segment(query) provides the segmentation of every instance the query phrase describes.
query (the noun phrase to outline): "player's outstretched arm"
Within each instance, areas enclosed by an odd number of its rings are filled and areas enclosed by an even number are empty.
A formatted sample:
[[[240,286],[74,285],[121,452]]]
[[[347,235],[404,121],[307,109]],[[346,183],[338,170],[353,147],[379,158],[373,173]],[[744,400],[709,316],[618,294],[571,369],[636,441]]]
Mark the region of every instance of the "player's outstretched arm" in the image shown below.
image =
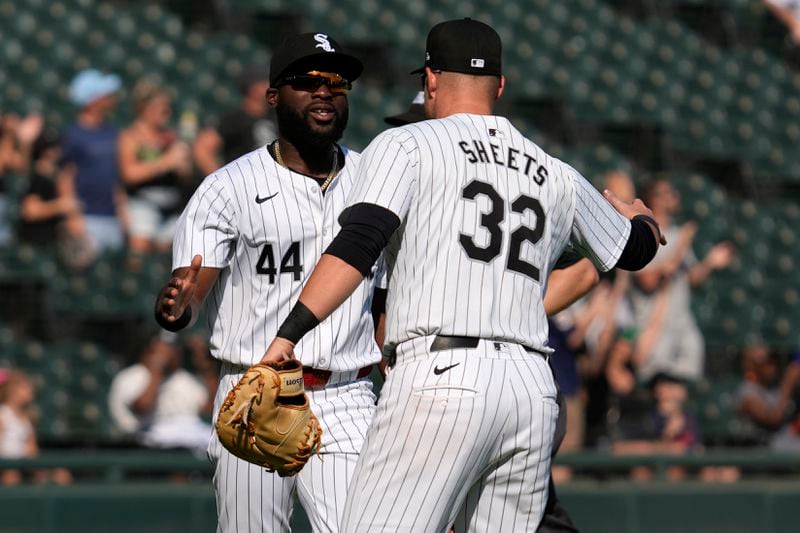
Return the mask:
[[[629,230],[623,248],[616,258],[616,263],[609,265],[608,261],[603,264],[605,270],[610,266],[629,271],[638,271],[645,267],[656,255],[659,245],[666,245],[666,240],[662,234],[652,212],[641,200],[637,199],[630,204],[621,200],[609,190],[605,190],[604,195],[606,199],[618,214],[629,220]],[[615,233],[619,236],[619,216],[616,220],[608,216],[607,209],[604,216],[599,217],[616,229]],[[608,248],[603,249],[602,238],[600,248],[594,248],[595,251],[602,251],[607,261],[609,258],[607,252]],[[578,224],[586,228],[587,220],[584,216]],[[585,183],[580,183],[585,194],[586,188]],[[603,208],[595,202],[595,206]]]
[[[620,199],[610,190],[605,190],[604,195],[614,208],[622,215],[632,220],[637,217],[642,217],[650,227],[657,241],[661,245],[666,245],[667,242],[654,218],[653,212],[638,198],[631,203],[627,203]]]
[[[281,361],[285,355],[291,355],[294,345],[309,331],[325,319],[350,296],[370,271],[400,223],[398,216],[387,209],[373,204],[356,204],[341,215],[342,228],[322,256],[299,297],[298,302],[278,330],[276,337],[262,359],[263,363]]]
[[[189,267],[183,267],[176,269],[168,282],[161,290],[156,300],[155,317],[161,327],[170,331],[177,331],[184,328],[193,323],[206,296],[219,275],[219,268],[202,267],[202,256],[195,254]]]
[[[583,258],[570,266],[552,271],[549,277],[544,302],[545,311],[548,317],[554,315],[565,309],[590,291],[599,282],[599,274],[590,260]]]

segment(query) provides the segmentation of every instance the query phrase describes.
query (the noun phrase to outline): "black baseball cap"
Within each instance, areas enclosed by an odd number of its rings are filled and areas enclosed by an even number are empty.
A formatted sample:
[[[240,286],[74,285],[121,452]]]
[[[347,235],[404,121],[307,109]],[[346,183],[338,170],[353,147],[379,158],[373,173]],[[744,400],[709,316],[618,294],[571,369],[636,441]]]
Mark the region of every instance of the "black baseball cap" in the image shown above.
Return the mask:
[[[285,77],[297,74],[302,74],[312,70],[318,70],[332,72],[340,75],[349,81],[353,81],[361,75],[363,68],[361,61],[355,57],[344,52],[338,42],[323,33],[306,33],[288,37],[273,54],[270,66],[269,82],[274,88]]]
[[[425,67],[438,70],[477,75],[501,76],[502,70],[502,42],[496,31],[486,24],[469,18],[447,21],[436,25],[430,31],[427,38],[425,63],[421,68],[414,70],[412,74],[422,73]]]
[[[426,118],[424,111],[424,93],[420,91],[415,97],[407,111],[399,114],[385,117],[383,121],[392,126],[401,126],[426,120]]]

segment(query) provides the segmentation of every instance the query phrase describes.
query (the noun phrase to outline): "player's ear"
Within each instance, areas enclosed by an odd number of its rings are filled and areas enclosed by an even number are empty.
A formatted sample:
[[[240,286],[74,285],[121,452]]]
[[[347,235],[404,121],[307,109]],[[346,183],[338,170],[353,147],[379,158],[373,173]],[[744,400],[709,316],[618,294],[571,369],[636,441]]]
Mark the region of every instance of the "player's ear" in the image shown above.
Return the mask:
[[[266,100],[269,106],[273,108],[277,107],[278,93],[278,89],[271,87],[269,87],[266,92]]]
[[[497,89],[497,94],[495,99],[498,100],[500,99],[504,91],[505,85],[505,77],[501,75],[500,77],[498,91]]]
[[[425,89],[426,93],[426,97],[432,97],[435,93],[438,88],[438,77],[436,73],[431,69],[429,67],[425,67],[426,78]]]

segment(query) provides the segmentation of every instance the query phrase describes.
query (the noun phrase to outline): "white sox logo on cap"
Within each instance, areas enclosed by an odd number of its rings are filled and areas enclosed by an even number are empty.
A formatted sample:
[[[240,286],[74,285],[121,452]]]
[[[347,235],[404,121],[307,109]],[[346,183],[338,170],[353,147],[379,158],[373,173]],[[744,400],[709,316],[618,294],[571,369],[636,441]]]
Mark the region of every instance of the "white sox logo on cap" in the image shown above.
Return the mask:
[[[314,40],[320,43],[316,45],[316,48],[320,48],[327,52],[335,52],[335,49],[331,45],[326,34],[318,33],[314,35]]]
[[[313,70],[328,72],[333,72],[340,75],[351,83],[361,75],[363,68],[362,63],[355,57],[342,51],[342,47],[334,38],[323,32],[309,32],[289,37],[277,48],[273,54],[270,66],[270,85],[276,87],[288,76]]]

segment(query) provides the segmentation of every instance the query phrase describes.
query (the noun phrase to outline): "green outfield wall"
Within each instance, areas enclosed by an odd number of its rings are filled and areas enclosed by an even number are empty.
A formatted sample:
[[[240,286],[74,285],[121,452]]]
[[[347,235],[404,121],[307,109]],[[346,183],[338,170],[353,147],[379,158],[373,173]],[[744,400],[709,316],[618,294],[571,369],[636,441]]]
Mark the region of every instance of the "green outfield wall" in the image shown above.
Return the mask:
[[[593,533],[800,533],[800,457],[755,453],[719,453],[689,456],[616,457],[595,453],[564,455],[558,462],[571,466],[579,480],[559,487],[559,495],[583,532]],[[88,450],[80,452],[45,453],[37,459],[18,461],[0,460],[0,468],[18,468],[24,470],[65,467],[71,470],[77,481],[71,486],[38,486],[0,487],[0,533],[188,533],[215,532],[216,512],[210,479],[211,469],[207,461],[184,453],[129,451],[113,452]],[[626,482],[627,473],[633,466],[648,466],[659,479],[670,466],[682,466],[691,477],[696,470],[709,465],[733,465],[739,468],[746,481],[729,484],[690,482],[672,483],[662,480],[645,483]],[[311,530],[299,505],[293,520],[295,532],[304,533]]]
[[[764,481],[724,486],[691,483],[687,484],[577,483],[561,487],[560,494],[582,531],[593,533],[718,533],[795,533],[800,531],[800,482],[768,482]],[[216,513],[212,489],[209,484],[129,483],[125,484],[81,484],[65,487],[44,487],[30,486],[0,489],[0,533],[131,533],[214,532]],[[311,531],[302,512],[298,512],[294,518],[296,533]]]

